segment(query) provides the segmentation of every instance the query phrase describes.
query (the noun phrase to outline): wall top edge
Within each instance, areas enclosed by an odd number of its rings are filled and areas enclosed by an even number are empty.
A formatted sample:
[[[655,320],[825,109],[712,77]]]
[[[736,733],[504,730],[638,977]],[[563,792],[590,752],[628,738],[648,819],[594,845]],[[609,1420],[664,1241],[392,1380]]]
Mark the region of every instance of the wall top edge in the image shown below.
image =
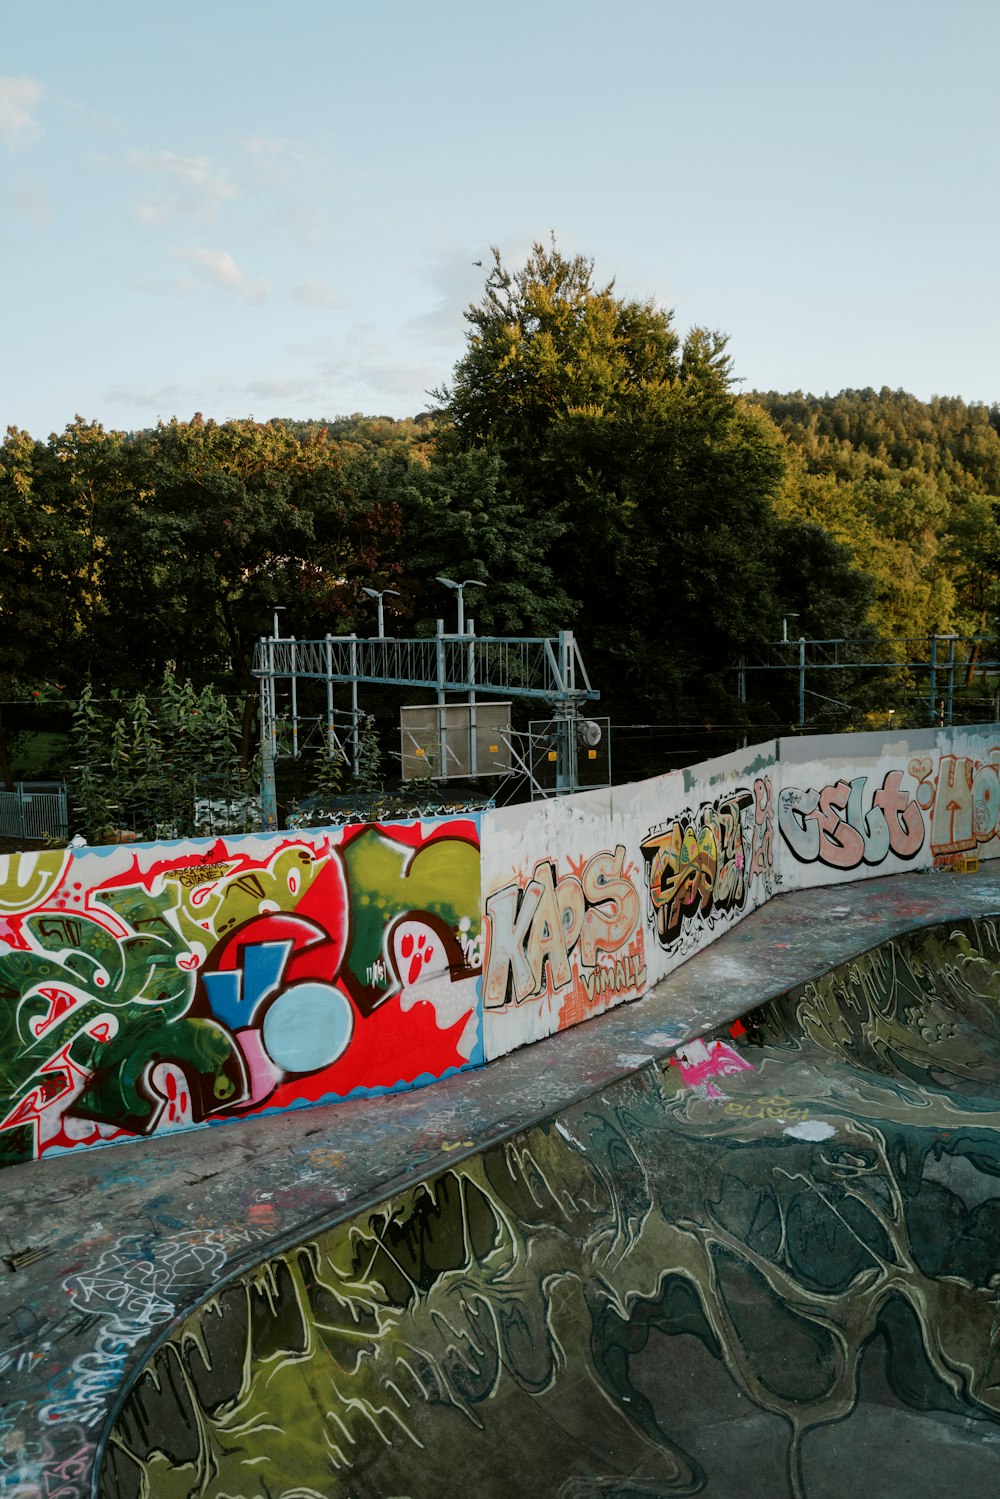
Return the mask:
[[[1000,744],[1000,722],[946,728],[933,726],[927,728],[891,732],[882,730],[853,733],[782,737],[777,742],[777,757],[782,764],[810,764],[817,761],[835,763],[859,758],[904,758],[913,752],[934,750],[947,753],[950,748],[972,743],[981,744],[987,739]]]
[[[221,843],[239,842],[244,845],[259,846],[283,840],[311,841],[327,839],[366,827],[426,827],[459,821],[479,824],[485,812],[477,809],[457,811],[425,816],[402,816],[296,828],[292,827],[248,832],[234,831],[172,839],[132,840],[109,844],[72,843],[47,849],[21,850],[3,857],[22,857],[40,853],[69,854],[75,857],[90,856],[105,858],[122,854],[186,852],[209,852]]]

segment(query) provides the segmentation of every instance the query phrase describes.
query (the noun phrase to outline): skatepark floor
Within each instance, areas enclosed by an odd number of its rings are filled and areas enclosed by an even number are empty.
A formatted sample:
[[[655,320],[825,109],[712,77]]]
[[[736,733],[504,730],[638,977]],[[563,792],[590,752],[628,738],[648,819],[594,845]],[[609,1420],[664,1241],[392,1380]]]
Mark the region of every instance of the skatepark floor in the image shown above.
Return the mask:
[[[721,1076],[688,1092],[666,1061],[677,1047],[761,1010],[769,1001],[909,932],[1000,914],[1000,870],[972,874],[913,874],[783,895],[754,913],[636,1002],[476,1070],[417,1091],[248,1120],[14,1166],[4,1171],[0,1251],[0,1492],[14,1499],[83,1499],[84,1495],[236,1494],[229,1479],[207,1477],[201,1460],[166,1466],[152,1447],[143,1464],[100,1465],[108,1418],[117,1409],[131,1419],[123,1393],[153,1348],[196,1306],[248,1273],[390,1198],[401,1200],[427,1182],[437,1213],[447,1210],[443,1186],[465,1162],[489,1175],[510,1137],[530,1138],[536,1155],[577,1142],[590,1119],[629,1116],[640,1177],[697,1176],[708,1156],[683,1156],[685,1129],[714,1145],[721,1138],[706,1111],[736,1097],[729,1122],[765,1119],[739,1098],[780,1098],[784,1121],[815,1115],[816,1073],[833,1074],[839,1063],[817,1030],[780,1073],[777,1053],[758,1078]],[[908,1346],[933,1340],[934,1319],[968,1317],[948,1301],[949,1264],[933,1266],[934,1296],[912,1314],[897,1275],[857,1342],[854,1397],[824,1385],[821,1414],[798,1430],[796,1411],[822,1398],[807,1383],[827,1352],[802,1354],[789,1387],[768,1389],[761,1371],[775,1365],[847,1288],[823,1281],[818,1266],[836,1230],[808,1229],[792,1321],[753,1324],[767,1251],[748,1269],[718,1237],[706,1250],[728,1307],[725,1327],[688,1302],[681,1272],[667,1285],[657,1267],[684,1256],[664,1229],[647,1227],[648,1209],[630,1209],[624,1176],[610,1188],[622,1243],[594,1276],[631,1307],[627,1348],[620,1329],[603,1349],[604,1373],[595,1381],[574,1370],[571,1334],[591,1349],[601,1316],[581,1269],[564,1301],[548,1303],[544,1318],[565,1363],[558,1405],[552,1364],[530,1399],[524,1377],[490,1413],[477,1404],[468,1448],[449,1437],[408,1490],[374,1455],[365,1467],[340,1466],[322,1490],[263,1476],[245,1494],[461,1494],[558,1494],[561,1499],[623,1499],[702,1491],[719,1499],[831,1499],[864,1484],[873,1494],[917,1499],[950,1490],[949,1474],[986,1495],[1000,1478],[1000,1427],[968,1412],[960,1397],[967,1346],[941,1351],[925,1381],[901,1398]],[[997,1272],[979,1288],[993,1305],[1000,1276],[1000,1229],[981,1181],[975,1222],[960,1242],[982,1244]],[[989,1095],[970,1073],[941,1104],[947,1112],[965,1087],[984,1133],[997,1134]],[[568,1187],[565,1162],[546,1168],[565,1194],[567,1223],[595,1193],[581,1177]],[[533,1447],[527,1476],[495,1457],[504,1423],[512,1423],[508,1441]],[[758,1331],[762,1340],[741,1379],[758,1393],[751,1401],[725,1372]],[[629,1255],[645,1289],[614,1290],[617,1264]],[[840,1195],[840,1216],[858,1242],[873,1243]],[[927,1196],[925,1214],[949,1210],[943,1175],[940,1200]],[[607,1393],[638,1409],[624,1426]],[[1000,1385],[992,1340],[984,1386]],[[553,1277],[571,1251],[552,1239]],[[759,1044],[785,1045],[774,1019]],[[987,1146],[972,1144],[959,1164],[982,1161]],[[838,1161],[840,1176],[876,1168]],[[766,1224],[739,1231],[765,1244]],[[660,1431],[665,1403],[673,1414],[669,1438]],[[586,1264],[607,1254],[587,1239]],[[821,1135],[795,1136],[815,1155]],[[748,1132],[746,1158],[764,1141]],[[801,1208],[781,1220],[790,1236]]]

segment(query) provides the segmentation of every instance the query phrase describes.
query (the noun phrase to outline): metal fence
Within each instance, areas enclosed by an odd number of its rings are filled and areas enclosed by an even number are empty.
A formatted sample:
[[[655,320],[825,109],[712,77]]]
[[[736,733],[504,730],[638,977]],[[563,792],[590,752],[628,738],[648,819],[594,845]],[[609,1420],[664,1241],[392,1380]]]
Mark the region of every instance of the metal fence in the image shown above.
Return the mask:
[[[68,836],[67,789],[65,783],[47,782],[23,782],[16,784],[13,791],[0,791],[0,837],[30,841],[40,841],[50,838],[55,841],[64,841]]]

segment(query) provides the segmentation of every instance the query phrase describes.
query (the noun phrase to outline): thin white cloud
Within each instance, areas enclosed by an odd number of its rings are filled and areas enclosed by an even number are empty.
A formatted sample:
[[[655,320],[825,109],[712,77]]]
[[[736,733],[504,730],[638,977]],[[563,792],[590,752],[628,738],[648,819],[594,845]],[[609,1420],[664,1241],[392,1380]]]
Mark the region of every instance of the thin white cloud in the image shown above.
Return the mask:
[[[488,251],[477,255],[460,247],[449,247],[439,251],[432,262],[425,267],[424,278],[435,295],[435,302],[426,311],[409,320],[405,329],[437,345],[449,346],[460,340],[465,330],[464,314],[469,305],[481,299],[486,278],[492,265],[492,256]]]
[[[316,370],[318,380],[324,387],[351,390],[361,389],[380,401],[415,400],[414,411],[426,402],[425,392],[441,377],[436,365],[422,358],[409,359],[394,349],[368,324],[360,323],[340,342],[335,356],[319,360]]]
[[[7,195],[7,202],[12,212],[18,214],[19,219],[25,219],[37,229],[43,229],[52,217],[52,202],[45,190],[33,183],[21,183],[20,187],[12,187]]]
[[[236,189],[226,169],[213,167],[207,157],[185,157],[171,151],[154,154],[133,150],[128,153],[128,164],[136,170],[151,175],[159,185],[135,206],[133,212],[143,222],[157,224],[179,215],[191,215],[207,219],[216,217],[223,202],[236,196]]]
[[[6,203],[12,213],[36,227],[42,228],[48,224],[52,215],[52,203],[47,193],[41,185],[31,181],[25,181],[11,188],[6,197]]]
[[[367,322],[357,322],[336,339],[315,340],[312,344],[288,348],[275,367],[244,371],[217,369],[177,383],[144,384],[140,375],[123,381],[104,394],[107,401],[134,411],[139,422],[200,410],[220,420],[249,415],[264,420],[277,416],[321,419],[360,410],[397,417],[412,416],[433,404],[427,391],[440,382],[442,371],[437,358],[407,357],[391,339]]]
[[[326,236],[326,223],[325,216],[319,209],[306,205],[299,205],[276,211],[272,216],[275,222],[290,230],[300,246],[306,249],[316,249],[322,245]]]
[[[116,117],[98,110],[87,104],[64,95],[59,95],[59,102],[64,111],[66,123],[76,132],[83,132],[96,137],[127,137],[128,129],[124,122]]]
[[[253,135],[243,140],[243,148],[250,159],[251,169],[261,178],[286,187],[300,185],[313,176],[313,165],[310,156],[298,143],[284,138]]]
[[[342,298],[331,285],[313,277],[292,287],[292,296],[298,301],[309,306],[329,309],[338,308],[344,305]]]
[[[133,409],[143,409],[149,412],[168,416],[192,406],[192,392],[177,382],[157,388],[152,388],[144,385],[123,383],[112,387],[104,392],[103,401]]]
[[[203,279],[222,289],[234,292],[253,303],[261,303],[267,295],[269,288],[266,280],[253,277],[241,268],[229,252],[200,247],[173,251],[177,257],[190,263],[199,271]],[[195,289],[197,282],[181,283],[181,290]]]
[[[0,77],[0,140],[11,150],[27,145],[40,137],[42,130],[33,113],[45,91],[40,81],[27,77]]]

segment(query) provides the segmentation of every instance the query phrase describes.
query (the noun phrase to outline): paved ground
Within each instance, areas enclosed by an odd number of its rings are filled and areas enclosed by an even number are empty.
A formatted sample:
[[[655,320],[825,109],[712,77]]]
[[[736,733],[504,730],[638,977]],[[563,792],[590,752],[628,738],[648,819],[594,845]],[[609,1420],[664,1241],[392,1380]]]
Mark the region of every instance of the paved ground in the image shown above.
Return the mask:
[[[542,1156],[561,1140],[571,1152],[584,1118],[620,1119],[625,1108],[649,1153],[639,1152],[639,1176],[662,1191],[692,1130],[716,1140],[719,1118],[748,1161],[776,1132],[762,1123],[769,1108],[785,1109],[781,1130],[815,1122],[817,1102],[835,1065],[851,1068],[851,1097],[840,1104],[863,1129],[885,1132],[896,1104],[887,1094],[871,1101],[872,1080],[858,1080],[858,1069],[879,1071],[887,1046],[893,1055],[891,1092],[926,1086],[924,1074],[910,1078],[908,1053],[878,1019],[817,1058],[818,1033],[784,1057],[778,1016],[753,1041],[778,1050],[731,1076],[711,1070],[682,1079],[681,1069],[646,1065],[688,1039],[760,1008],[767,1000],[917,926],[1000,912],[1000,871],[973,876],[917,875],[780,897],[688,964],[644,1000],[492,1065],[413,1094],[246,1122],[9,1169],[5,1172],[0,1285],[0,1378],[4,1383],[0,1436],[2,1492],[23,1499],[73,1499],[90,1493],[97,1442],[114,1400],[156,1336],[177,1333],[181,1315],[226,1280],[261,1262],[287,1266],[297,1244],[325,1241],[332,1224],[392,1194],[400,1233],[412,1237],[417,1198],[433,1204],[432,1226],[447,1217],[448,1182],[479,1180],[492,1215],[524,1223],[532,1214],[522,1200],[516,1214],[496,1203],[497,1181],[482,1178],[495,1156],[489,1146],[516,1132]],[[800,1267],[795,1281],[799,1321],[791,1328],[777,1314],[766,1323],[773,1350],[798,1348],[787,1389],[766,1391],[767,1346],[758,1347],[741,1387],[718,1376],[751,1335],[745,1326],[734,1341],[735,1307],[760,1301],[759,1276],[768,1277],[767,1229],[757,1207],[752,1216],[762,1237],[753,1266],[732,1263],[731,1247],[715,1245],[713,1264],[724,1260],[730,1323],[715,1325],[687,1297],[695,1267],[666,1289],[654,1279],[666,1251],[654,1235],[629,1225],[650,1222],[647,1210],[628,1207],[628,1172],[611,1189],[616,1205],[608,1223],[566,1233],[548,1244],[561,1275],[575,1253],[580,1263],[573,1285],[584,1286],[583,1266],[601,1258],[601,1276],[623,1303],[642,1302],[645,1332],[619,1329],[602,1343],[605,1375],[570,1388],[562,1378],[558,1406],[531,1399],[531,1380],[547,1378],[544,1368],[523,1370],[509,1348],[500,1363],[524,1376],[494,1408],[538,1445],[560,1430],[566,1453],[581,1450],[584,1421],[594,1455],[557,1487],[521,1488],[494,1461],[491,1493],[562,1493],[563,1499],[696,1492],[705,1474],[724,1473],[705,1490],[718,1496],[800,1494],[819,1499],[849,1490],[818,1476],[829,1471],[846,1388],[838,1363],[798,1322],[816,1322],[808,1298],[845,1296]],[[864,1462],[888,1437],[897,1447],[916,1442],[920,1473],[928,1475],[927,1422],[914,1428],[914,1410],[931,1407],[944,1413],[932,1430],[933,1451],[958,1450],[977,1483],[976,1462],[995,1459],[981,1423],[954,1391],[962,1381],[934,1367],[907,1394],[901,1368],[913,1366],[924,1323],[906,1320],[919,1302],[930,1319],[940,1277],[923,1265],[919,1290],[888,1290],[869,1324],[852,1332],[865,1389],[856,1404],[854,1460]],[[118,1495],[281,1493],[262,1473],[258,1488],[212,1487],[199,1450],[170,1460],[126,1458],[105,1467],[105,1493]],[[723,1463],[699,1447],[699,1400],[683,1402],[676,1378],[665,1395],[656,1372],[676,1365],[652,1354],[658,1339],[667,1350],[680,1347],[686,1337],[683,1371],[726,1415],[726,1425],[713,1424],[711,1442],[743,1454]],[[997,1137],[982,1091],[967,1047],[939,1105],[957,1120],[955,1094],[965,1090],[985,1132]],[[361,1478],[329,1478],[329,1489],[298,1489],[302,1493],[360,1494],[425,1492],[422,1485],[383,1487],[394,1475],[369,1468]],[[569,1216],[595,1198],[586,1182],[566,1183],[576,1164],[563,1160],[546,1168]],[[963,1243],[996,1242],[1000,1228],[987,1216],[991,1197],[977,1180],[980,1200],[967,1210]],[[135,1451],[135,1399],[140,1397],[147,1420],[153,1384],[147,1379],[123,1411],[112,1452]],[[546,1326],[578,1327],[604,1312],[583,1300],[548,1309]],[[836,1209],[851,1234],[888,1262],[888,1246],[872,1249],[873,1230],[862,1232],[857,1206]],[[686,1432],[658,1439],[663,1401],[685,1411]],[[615,1287],[605,1252],[611,1233],[615,1264],[629,1260],[640,1280]],[[802,1263],[817,1261],[816,1244],[833,1244],[834,1228],[811,1225]],[[930,1221],[953,1208],[953,1191],[947,1200],[924,1196],[920,1210]],[[608,1390],[642,1410],[641,1419],[622,1422],[623,1404],[608,1417]],[[302,1283],[306,1297],[331,1284],[318,1260]],[[425,1475],[440,1493],[456,1492],[453,1461],[449,1478],[429,1464]],[[351,1276],[336,1256],[344,1251],[327,1244],[339,1296]],[[826,1401],[807,1430],[796,1428],[796,1409]],[[615,1171],[587,1149],[587,1169],[612,1182]],[[878,1176],[862,1152],[838,1170]],[[521,1232],[520,1264],[536,1263],[535,1240]],[[777,1209],[783,1227],[803,1220],[801,1204]],[[288,1290],[275,1277],[269,1304],[281,1310]],[[982,1140],[961,1155],[961,1170],[982,1158]],[[732,1187],[737,1199],[760,1192],[758,1181]],[[371,1310],[352,1303],[349,1315],[359,1327]],[[617,1446],[625,1454],[609,1473],[605,1457]],[[468,1328],[454,1335],[466,1352],[475,1340]],[[605,1416],[610,1421],[605,1448],[594,1435]],[[814,1179],[817,1142],[804,1137]],[[956,1348],[947,1354],[961,1368],[970,1351]],[[874,1036],[878,1044],[868,1059],[858,1053]],[[931,1016],[927,1024],[946,1032],[949,1022]],[[933,1139],[948,1133],[935,1113]],[[688,1173],[696,1184],[704,1167],[692,1165]],[[279,1339],[274,1358],[290,1361]],[[768,1478],[747,1480],[746,1465]],[[910,1499],[924,1492],[911,1476]],[[931,1164],[942,1153],[920,1147]],[[881,1361],[862,1350],[878,1345]],[[328,1306],[325,1325],[339,1322]],[[509,1163],[510,1146],[495,1146]],[[435,1238],[424,1223],[421,1242]],[[528,1339],[536,1350],[550,1340]]]

